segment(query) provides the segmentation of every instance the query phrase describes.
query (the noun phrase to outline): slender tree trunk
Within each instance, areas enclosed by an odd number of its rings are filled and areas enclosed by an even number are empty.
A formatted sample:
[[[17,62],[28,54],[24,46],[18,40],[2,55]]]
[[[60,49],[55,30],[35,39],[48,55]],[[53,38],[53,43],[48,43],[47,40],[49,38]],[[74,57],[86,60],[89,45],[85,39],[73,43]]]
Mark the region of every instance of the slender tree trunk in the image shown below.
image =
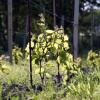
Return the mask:
[[[74,49],[73,47],[74,51],[74,58],[75,60],[78,56],[78,30],[79,16],[79,0],[73,0],[75,1],[74,4],[74,20],[73,29],[74,27],[73,34],[73,45]]]
[[[25,20],[25,30],[23,43],[23,60],[25,57],[25,50],[26,44],[28,33],[28,19],[29,21],[28,17],[29,19],[28,15],[26,15]]]
[[[12,40],[13,42],[12,37],[12,0],[8,0],[8,51],[10,59],[9,60],[11,64],[12,62]]]
[[[53,0],[53,20],[54,24],[53,22],[54,30],[56,26],[56,9],[55,4],[55,0]]]
[[[57,17],[56,15],[57,19],[56,17],[56,23],[59,28],[61,26],[61,22],[62,12],[61,7],[62,9],[62,0],[56,0],[56,13]]]
[[[31,24],[32,26],[31,20],[32,22],[31,17],[31,9],[32,11],[31,6],[31,0],[28,0],[28,25],[29,39],[29,51],[30,63],[29,61],[30,65],[30,83],[31,87],[33,87],[33,83],[32,72],[32,57],[31,44]]]
[[[91,41],[90,39],[91,50],[93,50],[93,40],[94,28],[94,13],[93,4],[91,4]]]
[[[61,27],[62,25],[64,29],[64,19],[65,21],[64,16],[65,18],[64,14],[65,10],[64,9],[64,2],[65,4],[64,0],[62,0],[61,3]]]

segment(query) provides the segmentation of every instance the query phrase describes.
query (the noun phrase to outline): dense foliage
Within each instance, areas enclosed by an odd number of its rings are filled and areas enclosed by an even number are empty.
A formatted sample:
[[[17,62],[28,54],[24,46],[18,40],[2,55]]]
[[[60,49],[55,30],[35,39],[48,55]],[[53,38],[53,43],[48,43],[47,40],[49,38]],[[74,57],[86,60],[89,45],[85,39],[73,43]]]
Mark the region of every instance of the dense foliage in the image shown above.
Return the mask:
[[[68,39],[67,35],[64,35],[64,31],[63,28],[57,29],[53,31],[54,30],[49,30],[46,28],[44,18],[42,17],[40,22],[38,24],[40,27],[41,32],[39,36],[33,35],[32,40],[32,50],[33,48],[32,53],[33,65],[37,64],[37,68],[38,66],[40,67],[36,69],[36,71],[37,75],[39,71],[40,75],[42,83],[43,83],[44,77],[45,79],[44,75],[50,76],[49,75],[49,73],[47,73],[47,69],[48,71],[52,68],[50,67],[54,67],[56,63],[57,68],[58,72],[57,70],[58,73],[57,78],[58,76],[58,81],[60,81],[60,68],[65,70],[71,66],[72,68],[73,66],[73,60],[72,55],[67,51],[69,50]],[[28,44],[26,49],[27,53],[29,53],[29,46]],[[62,72],[66,74],[68,73],[66,72]]]
[[[5,61],[0,60],[0,91],[1,97],[0,99],[7,99],[11,98],[13,100],[25,100],[29,99],[36,100],[41,100],[41,98],[44,100],[67,100],[73,100],[71,99],[78,100],[99,100],[100,96],[100,56],[99,52],[96,53],[92,51],[89,52],[86,59],[77,58],[77,59],[73,61],[73,57],[70,51],[70,47],[69,40],[68,36],[64,34],[64,31],[62,27],[61,28],[57,28],[54,30],[49,30],[47,26],[45,24],[45,20],[43,16],[42,16],[40,21],[38,22],[39,30],[40,31],[39,35],[33,35],[31,39],[32,61],[33,69],[32,74],[33,72],[33,87],[30,87],[29,78],[29,63],[28,65],[29,59],[29,44],[27,44],[26,51],[26,59],[22,59],[22,55],[21,51],[22,50],[17,47],[16,46],[13,50],[14,64],[12,65],[8,63]]]
[[[38,64],[39,59],[35,64],[34,59],[33,62],[33,78],[34,82],[33,89],[31,89],[29,83],[28,78],[28,65],[27,61],[25,62],[20,62],[20,64],[11,66],[11,65],[3,61],[1,61],[0,68],[0,90],[2,95],[3,93],[3,97],[8,98],[12,98],[12,100],[19,99],[17,98],[25,99],[25,100],[30,98],[31,99],[39,100],[42,98],[45,100],[53,100],[57,99],[64,100],[68,99],[69,100],[73,99],[76,100],[85,100],[83,99],[89,100],[93,99],[94,100],[99,100],[100,96],[100,90],[99,92],[100,84],[100,56],[99,54],[92,51],[91,50],[88,54],[87,59],[83,61],[79,57],[74,63],[74,66],[73,68],[72,65],[73,63],[69,63],[70,62],[71,61],[67,60],[67,64],[69,64],[69,66],[60,62],[60,70],[59,68],[60,76],[60,82],[58,79],[58,71],[57,64],[55,63],[59,62],[55,57],[54,60],[50,60],[50,58],[49,57],[49,61],[42,60],[41,66]],[[43,76],[44,74],[44,77],[43,82],[41,79]],[[70,57],[69,55],[68,59]],[[65,59],[63,62],[65,61],[66,63]],[[40,69],[42,66],[41,70]]]

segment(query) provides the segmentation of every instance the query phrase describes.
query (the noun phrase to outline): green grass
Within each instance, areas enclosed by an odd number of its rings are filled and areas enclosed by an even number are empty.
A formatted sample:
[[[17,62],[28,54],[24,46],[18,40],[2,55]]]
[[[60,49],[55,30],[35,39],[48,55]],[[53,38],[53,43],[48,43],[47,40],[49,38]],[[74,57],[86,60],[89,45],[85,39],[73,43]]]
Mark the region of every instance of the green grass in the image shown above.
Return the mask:
[[[76,92],[79,90],[76,90],[79,88],[75,87],[76,89],[72,88],[72,91],[70,88],[68,91],[68,86],[62,86],[59,88],[58,88],[55,86],[53,81],[51,77],[50,79],[47,79],[46,85],[42,91],[43,92],[36,93],[32,90],[29,92],[21,93],[22,96],[19,98],[18,96],[14,97],[13,96],[11,100],[20,100],[21,97],[22,100],[26,100],[30,98],[33,100],[41,100],[42,97],[42,100],[99,100],[100,98],[100,82],[99,84],[95,84],[95,83],[96,82],[92,81],[94,85],[94,89],[93,94],[92,98],[89,97],[92,95],[91,93],[88,97],[87,94],[84,93],[87,91],[81,91],[80,93]],[[9,74],[1,74],[0,77],[0,95],[1,97],[2,87],[2,83],[5,82],[10,85],[13,83],[20,84],[25,84],[29,87],[30,86],[29,75],[29,65],[27,61],[23,61],[21,62],[17,65],[13,64],[14,65],[10,65],[9,63],[3,61],[2,64],[5,64],[11,68],[11,72],[10,70]],[[38,85],[41,84],[40,76],[35,74],[34,73],[35,73],[35,69],[38,67],[34,65],[33,66],[33,83]],[[85,75],[82,79],[80,76],[76,77],[72,80],[74,80],[73,82],[77,80],[79,83],[82,82],[84,83],[87,88],[87,84],[83,82],[86,82],[84,81],[88,82],[87,79],[84,78],[85,76],[90,78],[92,76]],[[48,70],[51,72],[51,74],[55,75],[57,74],[57,70],[56,66]],[[100,76],[100,71],[97,72],[99,73],[95,73],[99,75],[97,76]],[[21,91],[16,91],[19,92]]]

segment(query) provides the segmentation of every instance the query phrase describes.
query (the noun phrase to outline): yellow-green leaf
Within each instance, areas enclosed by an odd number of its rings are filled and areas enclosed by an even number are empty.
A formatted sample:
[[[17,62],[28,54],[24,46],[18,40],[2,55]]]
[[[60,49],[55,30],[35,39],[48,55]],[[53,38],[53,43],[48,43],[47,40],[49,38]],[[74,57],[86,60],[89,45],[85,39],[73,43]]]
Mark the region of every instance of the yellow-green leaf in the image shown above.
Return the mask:
[[[45,48],[44,51],[45,54],[47,52],[47,48]]]
[[[43,23],[38,23],[39,26],[45,26],[45,24]]]
[[[66,70],[66,66],[63,64],[61,67],[61,71],[64,72]]]
[[[44,48],[46,46],[46,42],[43,42],[42,45]]]
[[[34,47],[34,42],[31,42],[31,47]]]
[[[64,43],[64,48],[69,48],[69,46],[67,42]]]
[[[51,34],[55,32],[52,30],[46,30],[46,34],[47,33]]]
[[[29,53],[29,45],[27,45],[27,47],[25,49],[26,52]]]
[[[47,78],[51,78],[51,75],[48,73],[46,73],[46,76]]]
[[[58,44],[56,43],[55,42],[54,46],[57,50],[58,48]]]
[[[62,40],[61,39],[57,39],[56,42],[57,44],[61,44],[62,42]]]
[[[65,80],[69,79],[68,78],[68,76],[66,75],[62,78]]]
[[[10,73],[11,69],[10,66],[9,66],[5,64],[3,65],[2,66],[2,72],[5,73]]]
[[[40,69],[38,68],[36,69],[35,70],[35,74],[39,74],[40,73]]]
[[[64,37],[64,41],[68,41],[68,36],[66,34]]]

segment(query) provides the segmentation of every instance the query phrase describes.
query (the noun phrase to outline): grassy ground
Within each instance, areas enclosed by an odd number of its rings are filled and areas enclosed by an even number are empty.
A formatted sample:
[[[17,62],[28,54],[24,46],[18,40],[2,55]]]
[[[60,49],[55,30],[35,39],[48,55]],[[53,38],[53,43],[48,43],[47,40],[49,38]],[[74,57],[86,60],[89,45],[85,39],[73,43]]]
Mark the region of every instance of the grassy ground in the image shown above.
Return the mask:
[[[11,65],[8,63],[4,61],[2,61],[2,65],[3,65],[7,66],[6,71],[5,69],[4,73],[0,73],[0,94],[1,98],[0,100],[4,100],[2,98],[2,92],[4,91],[3,89],[3,85],[6,84],[5,89],[6,91],[7,89],[7,98],[11,98],[11,100],[100,100],[100,83],[97,82],[100,82],[100,80],[97,78],[100,77],[100,71],[95,72],[88,75],[84,74],[75,76],[72,80],[73,83],[70,82],[66,85],[62,85],[59,87],[58,88],[56,83],[55,85],[55,80],[53,79],[54,77],[57,73],[57,68],[55,67],[48,70],[51,72],[52,77],[46,79],[46,85],[42,85],[40,75],[35,74],[35,69],[36,71],[37,66],[33,65],[33,82],[34,84],[32,88],[31,89],[29,78],[29,65],[27,61],[23,61],[16,65],[16,64]],[[78,82],[76,83],[74,85],[74,82]]]

